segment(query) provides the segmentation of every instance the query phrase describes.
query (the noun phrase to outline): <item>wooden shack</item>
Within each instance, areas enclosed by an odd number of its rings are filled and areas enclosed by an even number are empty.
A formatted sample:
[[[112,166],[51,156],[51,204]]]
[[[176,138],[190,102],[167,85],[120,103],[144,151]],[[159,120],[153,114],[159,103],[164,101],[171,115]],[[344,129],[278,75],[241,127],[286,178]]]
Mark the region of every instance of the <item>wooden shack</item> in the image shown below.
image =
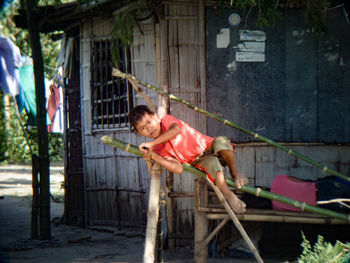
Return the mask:
[[[120,46],[120,69],[150,84],[157,86],[168,84],[169,92],[194,104],[242,126],[288,146],[294,150],[346,175],[350,175],[350,28],[342,6],[328,10],[324,19],[329,33],[316,38],[305,23],[302,10],[298,8],[282,8],[283,18],[272,27],[257,29],[254,17],[246,22],[241,11],[230,8],[219,11],[214,2],[184,1],[161,1],[157,9],[157,15],[141,21],[133,30],[133,44],[129,47]],[[55,21],[63,21],[60,26],[67,36],[74,38],[74,59],[75,75],[67,80],[68,121],[70,125],[67,130],[69,135],[77,134],[77,140],[70,138],[67,171],[69,204],[66,213],[69,220],[80,222],[85,221],[87,225],[108,225],[118,227],[144,227],[146,222],[147,199],[150,178],[145,161],[141,158],[104,144],[100,139],[104,134],[135,145],[145,140],[131,131],[128,122],[128,113],[133,106],[145,103],[126,81],[112,77],[111,72],[113,67],[110,38],[114,18],[121,6],[111,1],[104,2],[94,11],[77,13],[73,7],[66,9],[66,15],[53,21],[50,30],[54,29]],[[286,174],[304,179],[315,179],[325,176],[322,170],[243,133],[206,118],[178,103],[170,102],[170,113],[210,136],[225,135],[236,145],[236,157],[239,168],[252,185],[269,187],[274,177],[279,174]],[[181,175],[168,175],[163,177],[168,190],[169,206],[166,210],[169,237],[181,244],[185,239],[192,240],[194,227],[193,210],[194,176],[185,172]],[[157,104],[159,95],[144,88],[145,93]],[[51,12],[57,13],[64,5]]]

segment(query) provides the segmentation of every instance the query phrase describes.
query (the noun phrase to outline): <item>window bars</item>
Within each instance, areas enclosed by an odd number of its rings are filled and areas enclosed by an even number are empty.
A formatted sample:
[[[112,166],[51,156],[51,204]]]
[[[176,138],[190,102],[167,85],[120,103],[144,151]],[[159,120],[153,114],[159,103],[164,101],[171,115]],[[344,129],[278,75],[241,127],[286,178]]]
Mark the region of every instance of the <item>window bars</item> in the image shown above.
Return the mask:
[[[107,39],[92,39],[91,46],[91,61],[90,65],[91,81],[91,98],[92,120],[92,130],[99,130],[129,128],[129,123],[128,114],[133,105],[133,91],[128,82],[120,78],[113,77],[111,73],[114,66],[113,64],[111,50],[111,42]],[[119,59],[118,60],[118,68],[126,72],[130,72],[131,65],[130,60],[130,49],[122,44],[118,41],[116,46]]]

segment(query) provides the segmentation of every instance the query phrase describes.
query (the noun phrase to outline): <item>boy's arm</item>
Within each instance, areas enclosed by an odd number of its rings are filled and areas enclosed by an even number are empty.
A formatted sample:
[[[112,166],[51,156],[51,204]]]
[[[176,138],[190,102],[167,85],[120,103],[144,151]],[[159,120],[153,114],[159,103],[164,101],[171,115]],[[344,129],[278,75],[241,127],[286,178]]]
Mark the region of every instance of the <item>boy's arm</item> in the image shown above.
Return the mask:
[[[177,174],[181,174],[183,171],[183,167],[181,163],[177,160],[173,158],[164,158],[155,152],[154,151],[150,151],[149,153],[149,157],[170,171],[175,173]]]
[[[152,141],[144,143],[142,143],[139,147],[142,152],[143,152],[143,148],[152,149],[155,145],[163,143],[173,138],[180,133],[180,128],[178,124],[177,123],[173,123],[169,128],[168,130],[163,133],[158,137]]]

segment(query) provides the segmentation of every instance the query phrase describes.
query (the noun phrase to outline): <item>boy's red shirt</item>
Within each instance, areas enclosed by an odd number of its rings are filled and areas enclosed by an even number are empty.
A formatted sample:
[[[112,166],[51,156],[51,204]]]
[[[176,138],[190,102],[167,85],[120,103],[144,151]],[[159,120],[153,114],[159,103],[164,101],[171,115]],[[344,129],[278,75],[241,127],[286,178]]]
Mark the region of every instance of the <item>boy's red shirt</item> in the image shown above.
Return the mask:
[[[163,133],[168,130],[172,124],[177,123],[180,128],[180,133],[172,139],[164,143],[154,146],[153,150],[160,155],[165,158],[172,157],[176,159],[182,163],[190,164],[208,148],[211,144],[214,139],[211,137],[204,135],[184,122],[176,118],[171,115],[165,115],[161,120],[161,128]]]

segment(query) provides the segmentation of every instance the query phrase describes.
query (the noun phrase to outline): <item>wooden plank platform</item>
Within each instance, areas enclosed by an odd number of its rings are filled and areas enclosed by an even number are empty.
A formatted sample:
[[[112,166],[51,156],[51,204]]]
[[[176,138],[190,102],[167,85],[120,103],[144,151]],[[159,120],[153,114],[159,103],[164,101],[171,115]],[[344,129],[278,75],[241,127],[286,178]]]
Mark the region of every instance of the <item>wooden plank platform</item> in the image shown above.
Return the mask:
[[[271,222],[290,223],[296,223],[319,224],[350,224],[350,214],[349,216],[349,220],[348,222],[338,219],[336,219],[317,214],[306,212],[281,211],[277,210],[263,209],[247,209],[246,213],[242,214],[236,214],[237,218],[241,221]],[[224,219],[228,216],[224,208],[220,208],[198,207],[198,211],[206,213],[206,217],[210,220],[217,220]]]

